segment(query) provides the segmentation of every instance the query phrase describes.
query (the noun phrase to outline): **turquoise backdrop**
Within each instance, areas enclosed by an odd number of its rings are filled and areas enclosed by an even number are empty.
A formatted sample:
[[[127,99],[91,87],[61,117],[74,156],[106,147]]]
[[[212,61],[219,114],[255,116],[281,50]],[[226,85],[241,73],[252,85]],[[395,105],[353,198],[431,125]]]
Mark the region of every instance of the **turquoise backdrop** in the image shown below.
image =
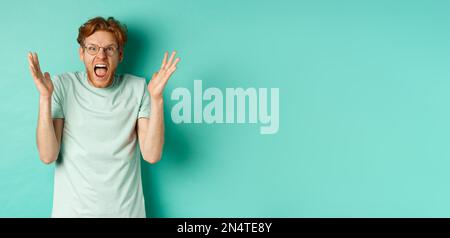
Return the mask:
[[[163,159],[155,165],[142,163],[147,214],[151,217],[450,217],[450,1],[362,1],[354,0],[332,1],[255,1],[196,0],[134,1],[127,0],[33,1],[16,0],[0,2],[1,35],[0,40],[0,96],[0,217],[49,217],[51,213],[54,165],[45,165],[39,161],[35,142],[38,108],[38,94],[28,70],[26,54],[29,50],[38,52],[43,69],[53,74],[84,69],[78,57],[76,40],[78,27],[88,19],[97,16],[113,16],[129,26],[129,41],[120,70],[147,78],[158,69],[164,51],[176,49],[182,59],[176,73],[169,82],[165,92],[166,138]],[[202,80],[204,88],[280,88],[280,126],[277,134],[261,136],[258,124],[174,124],[169,113],[175,102],[169,99],[171,92],[179,86],[192,90],[195,79]]]

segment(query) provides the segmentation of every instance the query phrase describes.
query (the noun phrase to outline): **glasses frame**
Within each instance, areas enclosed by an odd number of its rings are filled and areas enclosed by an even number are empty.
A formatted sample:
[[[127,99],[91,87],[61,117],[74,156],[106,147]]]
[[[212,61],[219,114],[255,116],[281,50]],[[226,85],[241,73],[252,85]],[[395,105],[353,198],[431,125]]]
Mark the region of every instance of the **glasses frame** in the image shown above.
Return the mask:
[[[119,47],[115,46],[116,45],[111,45],[104,47],[94,44],[86,44],[88,45],[84,45],[83,47],[89,55],[90,55],[94,56],[98,54],[103,47],[103,49],[104,53],[109,56],[113,56],[119,51]],[[97,48],[97,49],[96,53],[90,53],[88,49],[89,46],[93,46]],[[113,51],[109,51],[107,50],[108,48],[113,49]]]

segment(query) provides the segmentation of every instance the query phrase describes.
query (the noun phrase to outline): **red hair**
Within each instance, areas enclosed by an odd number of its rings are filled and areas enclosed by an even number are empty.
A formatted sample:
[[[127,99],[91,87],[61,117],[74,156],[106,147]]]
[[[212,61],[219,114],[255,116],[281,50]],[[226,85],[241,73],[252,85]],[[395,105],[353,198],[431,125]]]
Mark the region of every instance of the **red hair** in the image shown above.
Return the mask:
[[[127,40],[127,29],[125,25],[123,25],[112,17],[109,17],[106,19],[102,17],[96,17],[89,20],[85,23],[79,28],[79,33],[77,38],[77,42],[82,46],[84,46],[84,40],[88,37],[93,34],[97,31],[107,31],[113,33],[115,37],[118,44],[119,49],[123,49],[124,46]]]

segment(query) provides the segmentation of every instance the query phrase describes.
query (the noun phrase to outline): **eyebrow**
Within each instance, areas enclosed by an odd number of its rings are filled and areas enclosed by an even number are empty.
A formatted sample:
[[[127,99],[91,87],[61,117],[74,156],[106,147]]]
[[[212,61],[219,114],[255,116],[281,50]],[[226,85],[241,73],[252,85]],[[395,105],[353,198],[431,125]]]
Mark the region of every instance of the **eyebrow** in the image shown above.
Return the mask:
[[[108,47],[113,46],[118,47],[117,44],[113,43],[109,44],[105,46],[102,47]],[[85,46],[90,45],[100,46],[98,44],[90,43],[86,43]]]

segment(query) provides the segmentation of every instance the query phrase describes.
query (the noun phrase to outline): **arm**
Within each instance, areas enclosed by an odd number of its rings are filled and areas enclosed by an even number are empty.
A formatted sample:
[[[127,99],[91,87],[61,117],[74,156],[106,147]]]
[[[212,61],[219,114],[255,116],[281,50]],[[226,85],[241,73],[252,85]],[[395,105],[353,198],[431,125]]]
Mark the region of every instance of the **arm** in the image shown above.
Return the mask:
[[[151,100],[151,116],[149,119],[145,118],[139,118],[137,124],[138,138],[141,151],[144,160],[152,164],[157,163],[161,158],[164,141],[164,120],[163,99],[162,94],[169,78],[176,69],[176,65],[181,60],[178,58],[174,59],[176,52],[172,53],[170,58],[167,62],[168,53],[166,52],[160,69],[158,72],[154,73],[150,82],[149,83],[148,88]]]
[[[39,112],[37,129],[36,130],[36,140],[39,153],[40,160],[45,164],[49,164],[56,160],[58,156],[60,149],[60,144],[63,126],[64,120],[62,119],[51,119],[51,99],[45,98],[40,98]]]
[[[157,163],[161,158],[163,148],[164,140],[164,126],[163,103],[161,99],[161,101],[157,101],[151,100],[151,118],[139,118],[137,127],[140,146],[142,155],[144,160],[152,164]]]
[[[28,58],[30,71],[40,94],[39,105],[38,126],[37,124],[36,137],[40,160],[46,164],[50,164],[57,159],[59,151],[63,124],[63,119],[51,119],[51,101],[53,90],[53,85],[48,72],[42,73],[39,64],[38,58],[36,53],[29,53]]]

